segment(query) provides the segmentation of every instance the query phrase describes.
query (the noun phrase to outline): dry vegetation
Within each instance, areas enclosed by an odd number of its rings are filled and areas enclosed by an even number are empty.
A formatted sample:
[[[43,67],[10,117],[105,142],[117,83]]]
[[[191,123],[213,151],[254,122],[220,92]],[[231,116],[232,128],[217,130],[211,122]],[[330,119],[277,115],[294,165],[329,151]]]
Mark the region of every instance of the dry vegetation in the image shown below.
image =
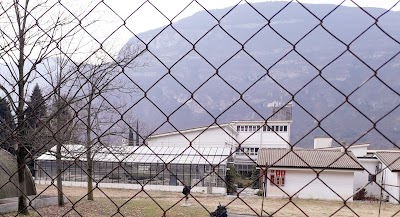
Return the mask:
[[[65,207],[61,208],[54,206],[31,211],[31,216],[91,216],[95,217],[108,216],[141,216],[146,217],[163,216],[164,212],[166,216],[209,216],[209,212],[214,211],[219,202],[224,205],[228,204],[227,208],[229,213],[257,215],[256,213],[260,213],[262,198],[257,196],[242,196],[238,198],[234,196],[219,196],[193,193],[194,198],[189,199],[191,207],[182,207],[182,194],[178,193],[153,191],[142,192],[135,190],[109,189],[96,189],[94,192],[95,201],[87,201],[85,197],[86,189],[82,188],[65,187],[64,192],[69,202]],[[292,204],[286,199],[269,199],[264,201],[264,209],[274,216],[336,216],[378,216],[379,206],[379,202],[352,202],[348,203],[348,207],[343,207],[343,202],[311,200],[303,200],[295,199]],[[386,203],[382,203],[381,212],[381,216],[395,216],[400,210],[400,206]],[[57,195],[56,187],[45,188],[48,186],[38,186],[38,192],[43,192],[42,195]]]

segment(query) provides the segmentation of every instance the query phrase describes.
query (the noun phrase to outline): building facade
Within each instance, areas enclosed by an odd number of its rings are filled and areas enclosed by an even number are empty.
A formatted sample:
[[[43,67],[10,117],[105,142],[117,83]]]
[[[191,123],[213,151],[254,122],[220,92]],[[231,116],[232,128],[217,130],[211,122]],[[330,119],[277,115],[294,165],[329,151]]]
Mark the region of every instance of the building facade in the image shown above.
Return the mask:
[[[292,120],[292,105],[289,104],[281,108],[274,106],[272,109],[272,116],[266,120],[240,120],[218,125],[214,125],[206,127],[202,127],[166,133],[150,136],[147,141],[148,146],[177,146],[186,147],[190,145],[194,147],[230,147],[235,166],[238,172],[244,175],[249,175],[255,168],[258,152],[262,148],[286,148],[290,147],[290,136]]]
[[[261,149],[257,159],[257,163],[263,176],[262,184],[264,192],[264,196],[275,198],[289,198],[333,200],[344,201],[342,200],[352,201],[354,192],[354,176],[355,172],[364,170],[357,161],[357,159],[351,152],[344,154],[340,151],[327,150],[305,149],[292,150],[288,149]]]

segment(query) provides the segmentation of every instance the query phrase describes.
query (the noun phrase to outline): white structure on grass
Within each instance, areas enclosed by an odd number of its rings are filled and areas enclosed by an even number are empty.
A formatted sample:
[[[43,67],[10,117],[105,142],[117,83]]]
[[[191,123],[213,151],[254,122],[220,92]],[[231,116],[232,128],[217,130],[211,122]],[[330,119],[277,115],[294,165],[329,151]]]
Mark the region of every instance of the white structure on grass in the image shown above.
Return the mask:
[[[93,158],[93,180],[99,187],[112,188],[142,189],[143,185],[145,190],[153,190],[181,192],[184,184],[193,186],[191,192],[201,192],[213,194],[226,194],[226,186],[224,181],[226,173],[227,160],[231,150],[223,147],[200,147],[195,149],[188,147],[172,147],[122,146],[115,147],[98,148]],[[63,185],[68,186],[87,186],[86,163],[86,148],[82,145],[64,145],[62,150],[63,162],[62,171]],[[55,146],[49,151],[37,158],[35,162],[36,176],[36,184],[51,185],[57,176],[56,167]]]
[[[379,161],[378,167],[380,171],[381,176],[377,177],[382,184],[382,193],[385,199],[389,201],[390,203],[399,204],[400,202],[400,152],[396,151],[377,151],[375,155]]]
[[[155,146],[172,146],[187,147],[191,145],[194,147],[227,147],[232,150],[237,170],[242,173],[251,173],[254,167],[258,151],[262,148],[286,148],[290,147],[290,135],[292,119],[292,105],[290,104],[281,108],[276,107],[272,107],[273,116],[266,121],[264,120],[256,121],[252,120],[234,121],[228,123],[177,131],[155,135],[149,137],[147,143],[150,147]]]
[[[355,172],[364,170],[359,164],[356,157],[350,152],[346,153],[339,151],[332,151],[309,149],[287,150],[289,149],[261,149],[257,161],[263,175],[263,187],[266,197],[281,198],[291,198],[314,199],[337,200],[341,201],[345,200],[352,201],[353,197],[354,181]]]

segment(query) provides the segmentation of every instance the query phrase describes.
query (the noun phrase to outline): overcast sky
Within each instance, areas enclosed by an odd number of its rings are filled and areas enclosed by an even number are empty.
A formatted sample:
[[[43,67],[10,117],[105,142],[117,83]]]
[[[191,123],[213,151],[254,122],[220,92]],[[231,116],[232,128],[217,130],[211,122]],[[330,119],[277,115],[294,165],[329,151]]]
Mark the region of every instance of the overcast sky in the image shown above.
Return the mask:
[[[130,16],[125,25],[130,29],[121,28],[114,33],[116,40],[114,40],[114,46],[120,47],[127,42],[133,35],[128,31],[133,31],[135,34],[170,24],[169,21],[154,8],[150,3],[146,2],[139,10],[136,9],[146,1],[142,0],[129,1],[123,0],[105,0],[104,2],[122,18],[125,19]],[[195,2],[189,6],[187,6],[192,0],[175,0],[171,1],[161,0],[150,0],[151,3],[167,17],[175,22],[176,21],[189,16],[204,9],[200,5]],[[105,23],[96,35],[100,37],[103,35],[111,35],[115,29],[122,24],[121,20],[116,16],[114,16],[106,6],[102,5],[96,9],[102,11],[109,16],[111,16],[110,21],[113,20],[115,21]],[[399,0],[356,0],[352,1],[348,0],[343,5],[350,6],[356,6],[353,2],[363,7],[374,7],[390,9]],[[199,0],[199,3],[208,10],[229,7],[234,5],[240,2],[244,3],[244,1],[234,0]],[[342,2],[342,0],[299,0],[303,3],[324,4],[338,4]],[[247,2],[264,2],[267,0],[250,0]],[[400,3],[393,10],[400,11]],[[176,17],[178,13],[184,9],[186,7],[183,13]]]

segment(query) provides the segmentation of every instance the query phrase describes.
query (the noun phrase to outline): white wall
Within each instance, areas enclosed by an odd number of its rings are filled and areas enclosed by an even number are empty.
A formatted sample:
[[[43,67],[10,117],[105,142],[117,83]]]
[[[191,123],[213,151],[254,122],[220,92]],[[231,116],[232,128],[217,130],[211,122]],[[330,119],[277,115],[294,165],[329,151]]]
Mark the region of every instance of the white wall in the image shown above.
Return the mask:
[[[237,146],[235,139],[240,143],[242,143],[242,147],[273,148],[287,148],[288,146],[286,141],[290,142],[290,121],[286,122],[270,123],[276,126],[287,126],[287,132],[280,132],[262,131],[262,130],[255,132],[241,132],[237,133],[235,129],[237,125],[257,125],[253,122],[240,122],[240,124],[232,124],[232,127],[225,125],[223,130],[218,127],[212,127],[203,132],[203,130],[194,130],[182,131],[185,137],[178,133],[162,134],[158,136],[153,136],[148,139],[148,144],[151,146],[159,145],[172,146],[187,146],[192,139],[196,138],[193,142],[194,145],[203,146],[220,146],[226,144],[230,144]],[[199,136],[202,131],[203,133]]]
[[[284,192],[295,198],[310,199],[339,200],[339,201],[343,200],[333,192],[318,179],[311,181],[316,177],[316,173],[309,169],[281,169],[286,170],[285,185],[279,189],[276,185],[271,185],[267,178],[266,185],[267,197],[284,198],[289,197]],[[349,201],[352,201],[354,176],[354,171],[335,170],[337,171],[324,171],[319,175],[321,179],[337,193],[345,199],[350,198]],[[270,169],[268,172],[268,177],[270,177]],[[306,184],[307,186],[303,188]],[[302,190],[298,192],[301,188]]]
[[[100,183],[97,185],[101,188],[111,188],[124,189],[141,190],[142,186],[138,184],[118,183]],[[156,191],[177,192],[182,192],[183,188],[183,186],[179,186],[159,185],[145,185],[144,190]],[[63,186],[80,187],[87,187],[87,182],[86,182],[63,181]],[[226,188],[222,187],[211,187],[211,190],[212,194],[226,194]],[[207,193],[207,188],[209,187],[198,187],[196,186],[191,189],[191,192],[203,193]],[[50,185],[53,183],[49,180],[35,180],[36,185],[37,184],[44,185]],[[56,181],[54,181],[54,185],[56,185]]]
[[[392,172],[387,168],[383,170],[384,180],[383,179],[384,185],[383,184],[384,189],[388,192],[387,194],[384,190],[383,193],[385,199],[387,195],[388,197],[389,195],[389,201],[390,203],[399,204],[399,197],[400,193],[398,185],[399,186],[400,185],[399,180],[399,173],[395,172]]]
[[[239,132],[238,137],[237,135],[237,140],[241,142],[244,141],[243,143],[243,147],[250,147],[273,148],[287,148],[288,146],[287,142],[285,141],[289,141],[290,137],[289,132],[278,132],[264,131],[266,132],[260,131],[262,132],[256,132],[252,134],[254,132]]]
[[[162,145],[169,146],[187,146],[191,143],[187,140],[188,138],[191,142],[194,138],[196,138],[193,142],[194,145],[207,146],[221,146],[227,143],[232,145],[234,140],[226,133],[228,133],[236,139],[236,136],[229,127],[225,126],[223,131],[221,128],[217,127],[210,128],[205,131],[199,136],[202,130],[193,131],[187,132],[183,132],[185,137],[180,134],[169,134],[158,136],[151,137],[148,141],[149,146],[158,146]]]
[[[353,146],[352,146],[347,150],[351,150],[352,153],[357,157],[363,157],[367,155],[368,147],[369,146],[365,146],[355,145]]]
[[[381,173],[376,176],[376,184],[375,182],[369,183],[368,179],[369,177],[369,173],[374,174],[376,174],[376,168],[380,162],[376,159],[371,159],[357,158],[360,163],[365,169],[365,171],[356,171],[354,174],[354,192],[358,189],[364,188],[364,185],[367,192],[367,196],[371,197],[380,198],[380,194],[381,190],[380,186],[378,184],[382,185],[381,184]]]
[[[333,139],[331,138],[327,138],[318,137],[314,138],[314,149],[324,148],[328,148],[332,146],[332,143]]]

